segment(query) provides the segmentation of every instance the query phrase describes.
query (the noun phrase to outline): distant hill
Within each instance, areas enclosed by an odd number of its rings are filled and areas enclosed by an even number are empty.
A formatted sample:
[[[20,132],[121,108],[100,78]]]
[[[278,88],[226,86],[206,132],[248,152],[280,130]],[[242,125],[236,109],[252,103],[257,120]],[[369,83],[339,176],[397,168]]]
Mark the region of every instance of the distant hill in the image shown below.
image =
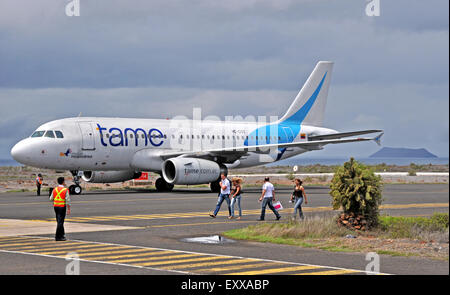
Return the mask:
[[[377,152],[371,155],[370,158],[437,158],[437,156],[431,153],[424,148],[417,149],[403,148],[398,148],[384,147]]]

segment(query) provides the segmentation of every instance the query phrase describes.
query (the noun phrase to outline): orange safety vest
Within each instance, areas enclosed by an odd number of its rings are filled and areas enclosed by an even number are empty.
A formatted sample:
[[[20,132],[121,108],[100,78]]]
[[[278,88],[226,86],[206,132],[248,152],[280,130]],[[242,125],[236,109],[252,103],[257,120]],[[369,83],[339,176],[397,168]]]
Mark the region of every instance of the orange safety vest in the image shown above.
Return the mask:
[[[37,183],[41,185],[42,185],[42,179],[39,177],[37,177],[36,180]]]
[[[52,193],[53,195],[54,207],[65,207],[66,203],[65,201],[67,190],[67,188],[61,187],[57,187],[55,188],[54,188]]]

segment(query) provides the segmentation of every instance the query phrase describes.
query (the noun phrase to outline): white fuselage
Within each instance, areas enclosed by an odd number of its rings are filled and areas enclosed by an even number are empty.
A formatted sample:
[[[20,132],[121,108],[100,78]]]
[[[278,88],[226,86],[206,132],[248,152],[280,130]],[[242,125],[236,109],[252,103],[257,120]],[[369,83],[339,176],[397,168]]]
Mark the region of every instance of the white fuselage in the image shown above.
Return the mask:
[[[266,133],[254,133],[261,126],[254,122],[236,122],[177,120],[116,118],[87,118],[79,117],[52,121],[41,126],[35,131],[61,131],[63,138],[49,137],[45,134],[41,136],[27,138],[19,142],[13,149],[11,153],[16,160],[27,165],[43,168],[62,170],[83,171],[112,171],[125,170],[161,172],[163,160],[160,155],[172,151],[198,151],[266,143],[306,141],[310,135],[333,134],[335,130],[325,128],[309,126],[294,126],[279,124]],[[250,152],[240,157],[232,163],[223,163],[230,168],[237,168],[255,166],[269,163],[284,159],[309,151],[299,146],[285,149],[278,149],[277,153],[268,154],[262,157],[260,153]]]

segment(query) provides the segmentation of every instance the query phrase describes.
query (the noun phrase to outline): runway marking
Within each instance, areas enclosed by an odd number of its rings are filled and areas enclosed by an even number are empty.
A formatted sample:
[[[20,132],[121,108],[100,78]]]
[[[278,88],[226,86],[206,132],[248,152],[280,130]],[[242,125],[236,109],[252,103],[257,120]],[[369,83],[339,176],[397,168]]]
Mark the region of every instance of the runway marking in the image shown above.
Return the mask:
[[[330,274],[365,273],[365,270],[359,270],[327,266],[306,264],[257,258],[223,255],[157,248],[98,242],[76,240],[68,242],[54,242],[51,238],[39,237],[5,237],[0,239],[0,252],[39,256],[60,259],[64,259],[67,253],[74,252],[79,254],[79,261],[97,263],[172,272],[184,274],[235,274],[242,275],[286,273],[291,274],[311,274],[322,275]],[[312,273],[308,270],[318,270]],[[38,242],[48,242],[43,244]],[[32,246],[26,245],[35,244]]]
[[[74,252],[80,253],[80,256],[86,255],[90,253],[91,252],[96,254],[103,253],[103,254],[107,253],[107,250],[116,250],[120,249],[121,251],[125,251],[131,248],[127,247],[117,247],[105,246],[103,247],[97,247],[85,249],[79,249],[75,248]],[[66,254],[68,249],[61,251],[61,249],[56,249],[50,251],[46,250],[42,251],[35,251],[35,253],[43,254],[48,255],[53,255]],[[103,252],[98,252],[98,251],[102,251]]]
[[[223,257],[207,257],[203,256],[203,257],[184,259],[178,260],[170,260],[153,262],[137,263],[136,264],[136,265],[147,266],[151,266],[166,265],[182,263],[191,262],[201,261],[208,260],[223,259]],[[183,255],[178,255],[178,257],[177,258],[193,256],[201,256],[198,254],[185,254]]]
[[[272,268],[259,270],[240,272],[226,273],[226,275],[253,275],[270,274],[287,272],[307,270],[316,269],[320,267],[314,266],[288,266],[290,267]]]
[[[24,246],[4,246],[7,248],[11,248],[25,250],[30,249],[28,250],[39,249],[46,249],[48,248],[49,250],[54,249],[57,247],[59,248],[57,249],[63,249],[67,247],[71,247],[83,244],[76,242],[68,242],[63,244],[66,246],[59,246],[62,244],[58,244],[54,241],[51,242],[46,243],[48,244],[35,244]]]
[[[147,228],[156,228],[171,227],[186,226],[190,226],[210,224],[225,224],[223,223],[229,224],[233,222],[234,221],[223,221],[219,222],[211,222],[195,223],[191,223],[173,224],[157,225],[147,226]],[[241,223],[256,223],[259,221],[244,221],[242,220],[238,222]]]
[[[150,253],[143,255],[138,258],[134,258],[130,259],[131,258],[123,259],[114,259],[109,262],[120,263],[126,263],[142,261],[147,259],[146,256],[155,256],[169,254],[176,254],[172,251],[157,251],[159,252]],[[156,260],[160,258],[158,257],[156,258],[153,259]]]
[[[242,265],[236,265],[225,267],[217,267],[202,269],[197,269],[194,271],[201,273],[214,273],[227,271],[234,270],[239,270],[251,268],[265,267],[270,266],[275,266],[280,264],[273,262],[262,263],[258,262],[258,263]]]
[[[127,254],[123,255],[107,256],[95,257],[96,259],[109,260],[114,260],[116,261],[120,259],[127,258],[140,257],[142,261],[142,257],[153,256],[169,254],[171,253],[170,251],[166,251],[150,250],[143,249],[143,252],[141,253]],[[125,262],[128,259],[124,259]]]
[[[331,270],[315,272],[301,273],[295,275],[340,275],[345,274],[356,273],[356,271],[352,270],[348,270],[342,269],[344,270]]]
[[[201,217],[210,218],[210,212],[181,212],[179,213],[167,213],[155,214],[123,215],[82,217],[72,217],[66,218],[66,221],[71,222],[82,222],[103,221],[107,222],[121,220],[125,221],[138,220],[168,219],[179,218],[186,218]],[[417,203],[415,204],[387,204],[379,206],[381,210],[392,209],[426,208],[449,208],[449,203]],[[332,207],[320,206],[318,207],[304,207],[302,208],[304,212],[325,212],[334,211]],[[260,215],[261,209],[257,209],[243,210],[243,215]],[[228,216],[228,212],[226,209],[219,212],[218,216]],[[288,208],[283,211],[285,214],[289,214],[293,213],[293,208]],[[49,218],[42,221],[54,221],[54,218]]]
[[[238,264],[252,262],[256,262],[259,260],[251,259],[234,259],[230,260],[222,261],[209,262],[197,263],[185,265],[184,264],[180,265],[171,266],[167,267],[162,267],[165,269],[170,269],[189,268],[193,268],[209,266],[225,265],[232,264]],[[239,268],[239,269],[243,267],[242,265],[235,265],[235,267]],[[229,259],[229,257],[220,257],[220,256],[217,258],[224,259]],[[200,270],[195,270],[198,271],[202,271]]]
[[[211,199],[211,197],[209,196],[202,197],[186,196],[188,197],[170,198],[154,198],[132,199],[121,199],[115,200],[111,199],[105,200],[92,200],[86,201],[72,200],[71,203],[73,204],[96,203],[104,203],[125,202],[148,201],[166,201],[171,200],[204,199]],[[43,205],[48,206],[48,202],[25,202],[21,203],[0,203],[0,206],[20,206],[39,205]],[[109,192],[105,192],[106,195]],[[124,194],[128,192],[123,192]]]
[[[100,248],[105,246],[103,245],[99,245],[95,244],[91,245],[86,245],[82,243],[78,242],[67,242],[63,244],[67,246],[58,246],[58,250],[69,249],[73,249],[74,247],[78,251],[82,249],[89,248]],[[50,251],[50,250],[55,249],[55,245],[51,243],[51,245],[44,247],[39,248],[35,246],[32,246],[15,248],[15,250],[26,251],[32,251],[36,249],[37,248],[41,250],[45,250],[46,249]]]

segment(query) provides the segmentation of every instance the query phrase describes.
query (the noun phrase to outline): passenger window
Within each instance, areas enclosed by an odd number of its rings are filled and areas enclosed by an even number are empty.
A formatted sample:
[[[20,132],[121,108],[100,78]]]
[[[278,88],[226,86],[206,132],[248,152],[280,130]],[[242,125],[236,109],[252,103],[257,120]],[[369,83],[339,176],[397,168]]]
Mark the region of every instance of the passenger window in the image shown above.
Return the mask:
[[[57,138],[64,138],[63,133],[60,131],[55,131],[55,134]]]
[[[55,138],[55,136],[53,132],[54,131],[50,131],[50,130],[46,132],[44,136],[45,137],[51,138]]]
[[[45,131],[36,131],[30,136],[34,138],[35,137],[42,137],[44,135]]]

